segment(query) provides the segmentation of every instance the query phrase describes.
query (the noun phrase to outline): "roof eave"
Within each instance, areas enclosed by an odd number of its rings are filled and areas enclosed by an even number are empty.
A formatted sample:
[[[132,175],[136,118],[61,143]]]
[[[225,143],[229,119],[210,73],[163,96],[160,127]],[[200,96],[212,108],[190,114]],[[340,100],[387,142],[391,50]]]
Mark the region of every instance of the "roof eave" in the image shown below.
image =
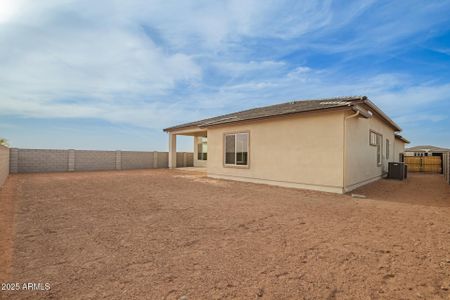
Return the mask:
[[[241,122],[250,121],[280,117],[291,115],[307,113],[311,112],[326,111],[339,110],[348,109],[352,106],[346,105],[341,106],[327,107],[309,110],[308,111],[290,112],[274,115],[262,116],[245,119],[239,120],[233,120],[225,122],[207,124],[205,125],[199,124],[201,125],[180,126],[170,127],[162,130],[165,132],[169,132],[183,129],[188,128],[198,128],[205,129],[210,127]],[[362,102],[357,101],[361,104]]]
[[[197,128],[205,129],[209,127],[240,122],[271,118],[304,113],[311,112],[323,111],[328,110],[338,110],[343,109],[352,108],[359,104],[365,104],[368,106],[376,113],[393,128],[397,131],[402,131],[401,127],[397,124],[391,119],[379,108],[371,101],[366,97],[362,97],[361,100],[357,100],[348,105],[344,105],[338,106],[328,107],[313,109],[306,111],[290,112],[278,114],[277,115],[261,116],[246,119],[238,120],[230,120],[225,122],[221,122],[200,124],[196,124],[196,122],[188,123],[184,125],[182,124],[177,126],[169,127],[162,130],[165,132],[169,132],[181,130],[184,130],[188,128]],[[408,144],[410,142],[406,140]]]
[[[170,127],[163,129],[163,132],[170,132],[183,130],[192,129],[197,129],[201,128],[197,125],[191,125],[189,126],[178,126]]]
[[[395,138],[400,140],[407,144],[410,144],[410,141],[403,137],[399,135],[395,135]]]
[[[302,114],[306,113],[324,111],[335,111],[348,109],[351,107],[346,105],[346,106],[325,107],[325,108],[314,109],[306,111],[293,112],[289,112],[275,115],[263,116],[255,117],[246,119],[229,121],[228,122],[216,123],[211,124],[202,126],[203,125],[198,125],[199,128],[205,128],[205,129],[210,127],[223,125],[242,122],[251,121],[261,120],[266,119],[270,119],[278,117],[282,117],[292,115]]]

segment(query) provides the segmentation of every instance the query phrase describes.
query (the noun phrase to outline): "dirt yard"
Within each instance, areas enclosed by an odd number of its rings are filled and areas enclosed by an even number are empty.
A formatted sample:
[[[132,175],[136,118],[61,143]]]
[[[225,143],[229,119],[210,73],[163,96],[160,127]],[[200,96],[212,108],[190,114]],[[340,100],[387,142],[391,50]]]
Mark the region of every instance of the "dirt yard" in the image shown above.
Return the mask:
[[[440,176],[410,176],[407,183],[383,180],[356,191],[367,196],[364,200],[349,196],[209,179],[199,174],[180,171],[163,170],[15,175],[10,177],[0,193],[0,249],[1,283],[50,283],[49,291],[28,291],[0,292],[0,298],[17,299],[55,298],[54,299],[217,299],[229,298],[252,299],[450,299],[450,188]]]

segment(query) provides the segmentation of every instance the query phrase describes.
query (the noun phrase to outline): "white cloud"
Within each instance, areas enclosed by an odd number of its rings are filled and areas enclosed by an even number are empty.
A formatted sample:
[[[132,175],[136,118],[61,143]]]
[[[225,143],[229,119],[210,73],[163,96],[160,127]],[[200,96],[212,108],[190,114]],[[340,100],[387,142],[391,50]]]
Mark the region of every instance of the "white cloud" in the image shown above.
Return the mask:
[[[224,61],[213,62],[214,67],[217,68],[218,72],[222,72],[232,76],[241,75],[257,72],[274,72],[281,70],[286,66],[286,62],[278,61],[269,60],[265,61],[250,61],[246,62]]]
[[[0,24],[5,23],[12,19],[17,12],[17,10],[19,6],[19,0],[15,1],[9,0],[2,0],[0,3]]]
[[[21,7],[16,7],[18,12],[0,28],[0,61],[2,65],[0,76],[0,113],[42,118],[76,117],[97,118],[143,126],[157,126],[170,116],[183,115],[186,111],[192,114],[190,105],[185,102],[187,97],[177,96],[175,91],[179,84],[186,88],[193,87],[196,95],[203,75],[202,69],[195,57],[199,55],[209,55],[229,42],[233,43],[233,39],[245,36],[272,35],[291,35],[307,31],[315,19],[305,18],[283,34],[280,31],[283,25],[294,21],[288,18],[270,21],[271,26],[262,29],[267,20],[267,14],[271,13],[275,3],[254,1],[204,2],[134,1],[130,2],[76,1],[55,1],[23,2]],[[269,78],[286,67],[284,62],[268,60],[262,61],[232,59],[220,60],[213,53],[212,65],[226,76],[234,77],[266,74]],[[299,7],[300,17],[323,8],[311,2]],[[145,30],[145,26],[154,30],[163,39],[158,45],[153,41],[158,39]],[[255,83],[261,89],[267,87],[270,82]],[[277,14],[284,13],[281,8]]]
[[[157,99],[173,90],[179,83],[194,84],[201,79],[202,70],[191,56],[183,53],[167,53],[155,44],[138,28],[119,22],[98,22],[85,15],[81,16],[75,11],[77,6],[69,6],[70,2],[42,2],[43,5],[29,2],[15,19],[0,28],[0,60],[2,67],[0,74],[0,113],[20,115],[31,117],[81,117],[100,118],[116,121],[143,124],[142,120],[138,122],[129,113],[132,106],[139,115],[161,106]],[[94,7],[90,14],[100,13]],[[152,119],[162,118],[158,115]],[[144,103],[143,98],[150,101]],[[118,117],[122,113],[124,117]]]
[[[428,105],[448,99],[448,95],[450,95],[450,83],[440,84],[430,83],[432,84],[425,84],[408,86],[408,87],[397,91],[385,92],[381,91],[378,96],[378,100],[386,106],[395,109],[401,106],[403,110],[415,109],[420,106]]]
[[[382,46],[388,48],[398,40],[429,29],[433,24],[441,22],[442,15],[438,14],[435,20],[424,18],[433,10],[443,10],[436,4],[428,4],[409,19],[407,14],[398,14],[400,4],[385,5],[377,12],[372,12],[373,1],[354,1],[341,8],[331,1],[224,1],[92,1],[50,0],[19,2],[2,0],[9,5],[15,3],[7,18],[0,13],[0,114],[44,118],[93,118],[153,128],[159,128],[181,122],[245,108],[298,98],[311,98],[357,94],[367,94],[388,111],[394,113],[407,103],[410,111],[449,95],[450,87],[445,83],[423,83],[418,85],[406,75],[385,72],[377,75],[344,76],[332,69],[311,67],[305,59],[286,60],[282,55],[300,49],[311,48],[325,52],[374,51]],[[350,34],[353,38],[334,36],[338,29],[351,27]],[[383,20],[383,25],[377,24],[372,14]],[[360,23],[358,18],[364,19],[367,23]],[[439,119],[430,114],[432,120]],[[409,26],[399,26],[404,22]]]

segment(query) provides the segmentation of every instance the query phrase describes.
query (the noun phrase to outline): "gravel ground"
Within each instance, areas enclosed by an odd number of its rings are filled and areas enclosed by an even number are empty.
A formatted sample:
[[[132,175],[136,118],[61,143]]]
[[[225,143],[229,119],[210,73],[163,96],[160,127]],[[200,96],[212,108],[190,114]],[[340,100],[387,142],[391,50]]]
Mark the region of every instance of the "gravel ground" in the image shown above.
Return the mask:
[[[349,196],[245,183],[208,179],[201,174],[170,170],[141,170],[137,171],[40,174],[24,174],[11,176],[0,193],[0,282],[50,284],[50,291],[28,291],[0,292],[0,297],[11,299],[37,299],[41,298],[72,299],[212,299],[230,298],[251,299],[450,299],[450,188],[439,175],[413,175],[405,182],[382,180],[354,192],[366,195],[364,200]]]

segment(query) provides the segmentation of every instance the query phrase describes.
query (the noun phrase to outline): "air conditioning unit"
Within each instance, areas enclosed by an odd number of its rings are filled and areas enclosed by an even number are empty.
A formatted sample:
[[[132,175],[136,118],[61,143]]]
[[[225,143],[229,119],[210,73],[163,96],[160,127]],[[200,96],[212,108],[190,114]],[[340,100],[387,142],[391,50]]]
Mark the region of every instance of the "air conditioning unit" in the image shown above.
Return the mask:
[[[404,164],[406,163],[400,162],[389,162],[388,167],[388,178],[392,179],[403,180],[407,178],[407,165]]]

